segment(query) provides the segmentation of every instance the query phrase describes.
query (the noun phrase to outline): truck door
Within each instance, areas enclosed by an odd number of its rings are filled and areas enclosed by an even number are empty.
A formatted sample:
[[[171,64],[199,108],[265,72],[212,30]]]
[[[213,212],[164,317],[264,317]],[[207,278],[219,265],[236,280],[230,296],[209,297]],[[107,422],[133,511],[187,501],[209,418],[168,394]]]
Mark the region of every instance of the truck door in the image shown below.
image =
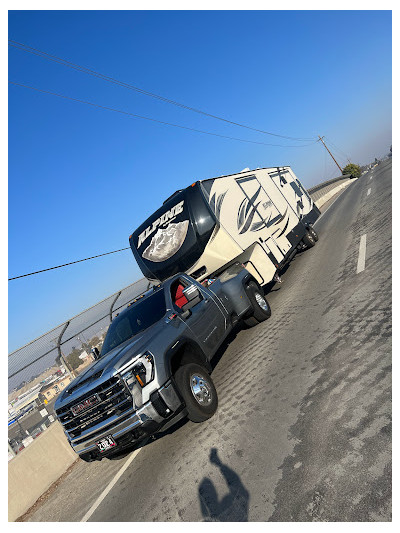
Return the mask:
[[[271,252],[279,263],[290,249],[291,245],[285,236],[289,221],[288,207],[287,202],[282,202],[282,197],[277,197],[275,186],[268,194],[266,184],[261,183],[255,176],[246,176],[248,177],[237,178],[236,182],[244,194],[244,198],[239,208],[238,217],[239,238],[243,236],[243,245],[248,241],[247,246],[256,241],[261,243],[267,253]]]
[[[186,324],[198,340],[200,345],[206,352],[210,352],[216,347],[220,340],[224,335],[227,327],[226,316],[209,291],[199,284],[194,285],[199,289],[200,293],[199,301],[190,307],[188,316],[184,316],[188,306],[188,301],[183,293],[183,289],[190,285],[189,279],[182,277],[172,283],[171,288],[171,297],[174,308],[178,313],[178,315]]]

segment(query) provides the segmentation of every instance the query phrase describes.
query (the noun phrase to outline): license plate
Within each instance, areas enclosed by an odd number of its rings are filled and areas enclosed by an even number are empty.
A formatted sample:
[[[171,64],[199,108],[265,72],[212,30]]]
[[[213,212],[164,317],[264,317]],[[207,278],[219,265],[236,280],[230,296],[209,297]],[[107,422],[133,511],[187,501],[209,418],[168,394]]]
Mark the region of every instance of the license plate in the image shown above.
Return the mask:
[[[106,437],[105,437],[96,443],[96,445],[100,451],[100,452],[104,452],[116,446],[117,446],[117,444],[111,435]]]

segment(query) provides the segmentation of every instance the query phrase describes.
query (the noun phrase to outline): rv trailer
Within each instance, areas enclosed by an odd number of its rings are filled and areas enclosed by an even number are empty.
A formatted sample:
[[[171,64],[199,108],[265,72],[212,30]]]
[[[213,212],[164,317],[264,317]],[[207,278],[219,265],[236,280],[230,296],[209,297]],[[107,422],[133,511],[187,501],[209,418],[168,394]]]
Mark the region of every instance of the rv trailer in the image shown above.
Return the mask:
[[[156,284],[179,272],[185,272],[200,282],[205,279],[215,277],[236,261],[242,263],[262,286],[271,281],[276,271],[282,268],[291,259],[298,249],[314,245],[316,234],[311,226],[321,213],[289,166],[248,170],[235,174],[197,181],[187,188],[177,191],[164,202],[162,206],[134,231],[129,240],[133,254],[145,277]]]

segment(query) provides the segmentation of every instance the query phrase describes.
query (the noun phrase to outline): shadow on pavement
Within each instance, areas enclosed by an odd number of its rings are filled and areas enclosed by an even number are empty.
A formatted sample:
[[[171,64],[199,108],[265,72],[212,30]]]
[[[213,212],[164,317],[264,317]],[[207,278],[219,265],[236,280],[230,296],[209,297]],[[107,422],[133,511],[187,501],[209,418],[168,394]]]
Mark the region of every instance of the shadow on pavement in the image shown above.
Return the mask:
[[[229,493],[219,500],[216,488],[214,484],[208,477],[203,479],[199,486],[198,491],[201,509],[202,514],[206,522],[214,521],[229,522],[243,522],[248,521],[248,512],[250,495],[242,483],[239,476],[230,468],[222,462],[218,456],[218,452],[216,448],[212,448],[210,454],[210,462],[218,467],[229,489]]]

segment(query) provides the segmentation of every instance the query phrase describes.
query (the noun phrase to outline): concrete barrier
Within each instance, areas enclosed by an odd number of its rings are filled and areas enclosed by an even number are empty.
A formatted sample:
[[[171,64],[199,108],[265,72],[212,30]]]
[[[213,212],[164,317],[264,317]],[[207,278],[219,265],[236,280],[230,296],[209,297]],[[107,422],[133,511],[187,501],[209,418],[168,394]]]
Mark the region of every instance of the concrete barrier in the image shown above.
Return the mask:
[[[351,178],[351,174],[346,174],[321,183],[310,188],[307,191],[314,201],[318,200],[320,198],[327,192],[334,188],[340,184],[347,182]]]
[[[61,425],[57,421],[25,449],[8,463],[8,499],[9,521],[14,521],[28,510],[36,501],[72,464],[78,458],[68,443]]]
[[[343,189],[350,185],[356,179],[348,179],[335,187],[331,189],[320,197],[320,198],[316,200],[313,198],[314,202],[318,208],[319,208],[331,198],[338,192]]]

